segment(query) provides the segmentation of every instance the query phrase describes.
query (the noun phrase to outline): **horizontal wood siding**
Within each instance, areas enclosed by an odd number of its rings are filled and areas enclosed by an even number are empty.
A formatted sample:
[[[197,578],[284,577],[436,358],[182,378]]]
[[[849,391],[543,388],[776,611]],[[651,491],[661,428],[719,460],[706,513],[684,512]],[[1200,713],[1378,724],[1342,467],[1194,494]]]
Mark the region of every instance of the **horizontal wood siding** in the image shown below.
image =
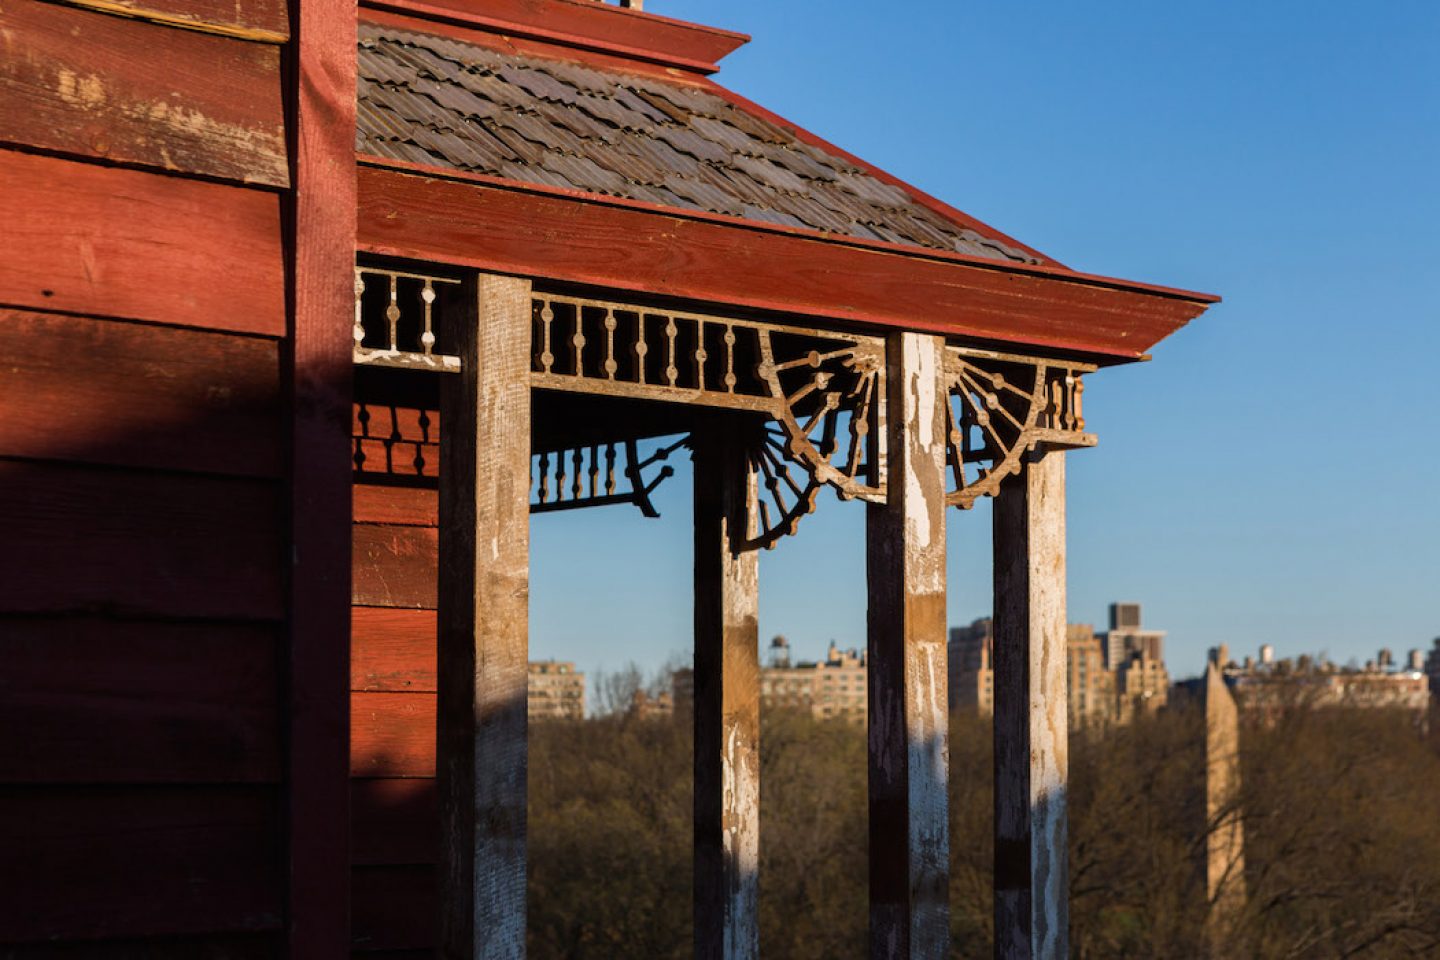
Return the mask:
[[[9,151],[0,151],[0,258],[7,268],[0,272],[0,305],[124,318],[280,337],[286,332],[281,195],[271,192]]]
[[[76,466],[0,460],[0,528],[4,528],[12,572],[0,581],[0,610],[28,613],[274,620],[283,617],[283,520],[276,487],[272,482],[126,470],[96,470]]]
[[[0,114],[0,141],[30,145],[60,152],[202,174],[230,180],[284,186],[288,181],[283,118],[279,47],[184,30],[160,30],[144,22],[36,0],[10,0],[0,10],[0,99],[9,103]]]
[[[13,0],[0,6],[0,314],[7,342],[0,398],[0,517],[11,562],[0,588],[0,728],[16,734],[0,738],[0,960],[83,958],[246,960],[283,954],[287,904],[285,671],[289,526],[286,503],[287,228],[284,41],[290,19],[284,0]]]
[[[394,476],[369,478],[360,473],[354,488],[355,534],[351,664],[352,708],[351,796],[353,885],[352,920],[354,951],[374,960],[401,958],[434,946],[437,914],[433,871],[438,852],[439,826],[435,782],[437,491],[432,487],[396,486]],[[422,427],[418,409],[378,405],[357,406],[354,427],[356,437],[421,439],[438,442],[438,417],[430,410]]]
[[[157,933],[184,934],[273,930],[281,924],[282,894],[274,879],[282,852],[279,840],[280,798],[276,787],[128,787],[0,787],[0,851],[24,873],[7,870],[6,896],[0,899],[0,929],[7,940],[127,938]]]
[[[75,6],[137,18],[158,24],[166,24],[216,34],[273,43],[283,42],[290,37],[289,13],[285,0],[70,0]]]
[[[275,782],[280,770],[280,727],[277,630],[273,625],[109,621],[95,616],[0,620],[0,729],[24,734],[0,737],[0,783]]]
[[[0,385],[0,451],[9,456],[269,478],[280,476],[282,456],[279,344],[273,340],[0,308],[0,323],[8,343],[21,345],[8,352]]]
[[[351,668],[352,690],[364,692],[436,692],[436,614],[434,610],[358,607],[353,610]]]

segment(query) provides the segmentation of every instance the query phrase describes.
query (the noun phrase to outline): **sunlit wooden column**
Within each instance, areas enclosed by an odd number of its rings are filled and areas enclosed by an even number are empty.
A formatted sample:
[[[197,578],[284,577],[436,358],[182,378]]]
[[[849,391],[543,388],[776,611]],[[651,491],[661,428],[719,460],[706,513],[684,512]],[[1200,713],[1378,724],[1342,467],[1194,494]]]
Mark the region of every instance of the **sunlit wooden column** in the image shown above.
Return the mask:
[[[948,953],[948,722],[946,649],[945,436],[942,338],[902,332],[887,341],[887,421],[884,428],[888,457],[887,502],[867,508],[870,881],[871,958],[940,958]]]
[[[694,922],[697,960],[744,960],[758,957],[759,755],[758,559],[755,550],[737,551],[737,542],[753,536],[751,503],[755,500],[755,479],[747,465],[737,418],[715,417],[694,432],[695,615],[694,690],[695,837]]]
[[[1003,481],[994,506],[994,704],[995,956],[1007,960],[1059,960],[1068,956],[1067,778],[1068,772],[1065,463],[1062,451],[1028,453],[1021,470]]]
[[[524,957],[526,924],[526,826],[529,491],[531,410],[529,363],[531,328],[530,285],[527,280],[481,275],[470,293],[466,315],[447,319],[447,330],[456,334],[450,348],[461,357],[461,373],[442,376],[440,489],[437,772],[443,834],[440,854],[441,954],[447,960],[498,960]]]

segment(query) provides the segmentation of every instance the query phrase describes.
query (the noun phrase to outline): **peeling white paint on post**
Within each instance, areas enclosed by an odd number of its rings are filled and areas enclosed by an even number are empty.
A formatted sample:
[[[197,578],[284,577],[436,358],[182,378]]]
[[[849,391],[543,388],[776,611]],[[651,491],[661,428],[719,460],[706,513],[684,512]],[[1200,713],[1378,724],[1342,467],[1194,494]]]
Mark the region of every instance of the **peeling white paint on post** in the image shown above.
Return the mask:
[[[525,956],[529,488],[531,407],[529,376],[531,305],[529,280],[482,275],[466,297],[468,309],[446,321],[462,366],[460,374],[441,378],[442,406],[439,561],[437,775],[442,825],[440,885],[441,956],[447,960],[514,960]]]
[[[755,960],[759,954],[758,900],[759,880],[759,727],[758,552],[737,552],[734,546],[755,535],[756,478],[748,468],[742,430],[747,422],[733,415],[709,417],[694,433],[695,493],[695,801],[695,939],[697,960]]]
[[[900,332],[887,341],[887,414],[882,440],[887,451],[888,499],[867,511],[869,737],[871,954],[872,958],[928,958],[948,954],[948,717],[945,612],[945,430],[942,337]]]
[[[1064,453],[1040,451],[1027,455],[1022,471],[1004,480],[994,506],[994,630],[993,634],[995,774],[995,956],[1007,960],[1059,960],[1068,956],[1068,888],[1067,799],[1068,775],[1065,496]]]

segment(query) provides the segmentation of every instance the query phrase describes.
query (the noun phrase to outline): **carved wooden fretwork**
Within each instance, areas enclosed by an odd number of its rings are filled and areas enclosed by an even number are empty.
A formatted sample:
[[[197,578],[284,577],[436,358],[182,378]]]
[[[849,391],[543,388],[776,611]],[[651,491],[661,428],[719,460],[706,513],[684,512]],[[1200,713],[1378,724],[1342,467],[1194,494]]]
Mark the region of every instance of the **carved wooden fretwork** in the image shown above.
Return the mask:
[[[813,511],[820,487],[829,485],[842,499],[885,501],[884,405],[886,366],[884,337],[537,291],[531,301],[531,382],[536,388],[721,408],[758,414],[748,446],[760,496],[754,546],[771,546]],[[952,345],[946,348],[948,504],[968,509],[980,496],[994,496],[1004,478],[1019,469],[1026,452],[1042,445],[1058,448],[1093,446],[1081,411],[1082,375],[1096,368],[1077,362],[1027,357]],[[444,334],[437,319],[462,288],[457,279],[365,266],[356,266],[355,363],[452,373],[460,360],[443,352]],[[587,447],[537,454],[533,506],[538,512],[627,501],[653,517],[650,491],[673,471],[662,462],[677,445],[641,461],[633,443],[601,436]]]
[[[1094,371],[1094,366],[1072,362],[1040,359],[951,346],[946,350],[945,375],[949,391],[947,449],[950,478],[947,504],[969,509],[980,496],[994,496],[1002,480],[1019,469],[1026,452],[1042,444],[1056,449],[1095,446],[1095,436],[1085,433],[1081,402],[1083,390],[1082,374]]]
[[[813,507],[812,480],[832,487],[842,498],[883,499],[884,471],[871,468],[869,435],[879,418],[884,389],[884,340],[879,337],[810,329],[543,292],[534,298],[532,384],[542,388],[682,403],[760,413],[770,418],[777,429],[756,442],[753,462],[768,490],[787,490]],[[775,528],[794,529],[796,501],[770,503]],[[806,477],[791,481],[775,464],[789,459]]]
[[[659,446],[647,456],[642,457],[634,439],[616,443],[599,443],[537,453],[532,457],[531,513],[537,513],[618,504],[633,504],[648,518],[660,516],[651,501],[652,491],[675,472],[667,462],[672,453],[689,444],[689,437]],[[617,456],[623,456],[623,462],[617,464]]]
[[[357,265],[355,273],[354,363],[361,365],[382,366],[450,372],[459,372],[460,358],[437,352],[437,329],[435,320],[441,311],[439,301],[445,293],[459,292],[460,281],[446,278]]]

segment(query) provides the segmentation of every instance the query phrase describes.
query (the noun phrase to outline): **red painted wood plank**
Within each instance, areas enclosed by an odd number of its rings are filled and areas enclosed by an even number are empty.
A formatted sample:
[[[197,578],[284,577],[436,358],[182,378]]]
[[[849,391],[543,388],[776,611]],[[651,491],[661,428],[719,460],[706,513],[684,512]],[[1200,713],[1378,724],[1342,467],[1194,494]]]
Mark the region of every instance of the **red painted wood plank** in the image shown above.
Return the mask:
[[[267,43],[282,43],[290,37],[290,25],[286,0],[66,0],[77,6],[126,17],[208,33]]]
[[[367,483],[358,477],[353,493],[355,521],[362,522],[435,527],[438,523],[438,489]]]
[[[434,528],[372,524],[355,524],[353,538],[353,574],[352,597],[354,605],[435,609],[437,601],[438,534]]]
[[[4,529],[9,562],[7,576],[0,580],[0,611],[34,613],[108,613],[197,618],[276,619],[282,616],[282,518],[273,483],[0,460],[0,529]]]
[[[275,193],[8,151],[0,153],[0,258],[7,266],[0,274],[0,303],[29,308],[131,318],[212,329],[280,336],[286,331],[280,199]]]
[[[747,35],[587,0],[557,0],[540,4],[529,0],[488,0],[481,13],[475,5],[458,0],[365,0],[367,20],[372,9],[388,10],[430,20],[451,23],[471,30],[497,34],[506,39],[543,43],[576,51],[571,56],[587,51],[614,58],[641,61],[701,73],[715,72],[718,61],[751,39]]]
[[[433,777],[435,773],[436,723],[436,699],[434,694],[414,693],[353,693],[351,697],[351,749],[350,772],[353,777]]]
[[[295,34],[289,57],[291,157],[294,175],[287,256],[291,274],[291,364],[286,373],[291,390],[290,449],[289,635],[290,749],[287,868],[289,883],[287,955],[294,958],[340,957],[350,941],[348,778],[349,752],[349,662],[352,522],[350,440],[353,340],[339,317],[353,311],[356,182],[352,148],[355,128],[356,12],[354,0],[298,0],[292,16]]]
[[[366,163],[359,169],[359,242],[362,250],[663,295],[946,334],[978,340],[1067,351],[1115,360],[1134,359],[1204,310],[1213,297],[1150,288],[1048,268],[991,263],[891,245],[852,242],[818,234],[543,189],[516,186],[478,175],[428,175]]]
[[[275,930],[281,923],[282,894],[280,802],[273,787],[146,787],[56,788],[0,788],[0,846],[9,864],[20,866],[0,899],[0,942]]]
[[[408,778],[404,779],[356,779],[351,782],[352,834],[352,862],[358,865],[412,865],[433,864],[437,861],[440,825],[435,783],[432,779]]]
[[[422,950],[433,946],[436,941],[436,917],[438,910],[435,869],[427,866],[376,866],[355,868],[352,872],[353,934],[352,948],[358,953],[398,950]]]
[[[288,184],[279,47],[184,30],[176,30],[38,0],[13,0],[0,9],[0,35],[4,48],[0,71],[0,141],[238,181],[282,186]]]
[[[436,692],[436,612],[431,610],[392,609],[377,607],[356,607],[352,611],[351,686],[358,691],[425,692]]]
[[[0,729],[24,732],[23,736],[0,737],[0,782],[262,782],[279,780],[282,743],[276,632],[273,627],[253,625],[124,622],[67,618],[0,620]]]
[[[267,477],[277,477],[281,468],[279,354],[275,341],[165,327],[0,309],[0,324],[11,347],[0,382],[0,455]]]

